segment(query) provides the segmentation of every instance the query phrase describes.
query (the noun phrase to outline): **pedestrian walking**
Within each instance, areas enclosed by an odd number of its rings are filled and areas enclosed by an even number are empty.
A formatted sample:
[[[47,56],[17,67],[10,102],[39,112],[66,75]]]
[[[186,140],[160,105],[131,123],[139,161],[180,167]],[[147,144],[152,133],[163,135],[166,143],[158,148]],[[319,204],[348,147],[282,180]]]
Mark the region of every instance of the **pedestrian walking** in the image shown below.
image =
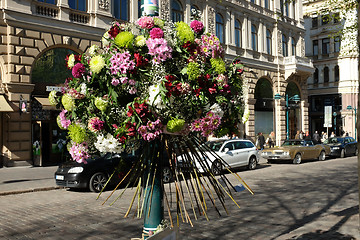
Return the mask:
[[[335,137],[335,133],[333,132],[332,131],[330,137]]]
[[[275,145],[275,136],[274,132],[271,132],[268,137],[266,141],[267,145],[268,143],[269,148],[273,148]]]
[[[306,130],[304,138],[306,140],[311,140],[311,137],[308,130],[307,132]]]
[[[261,150],[265,149],[264,148],[265,142],[265,138],[262,133],[263,132],[259,132],[258,135],[257,141]]]
[[[322,144],[327,138],[328,138],[326,133],[324,132],[322,132],[321,139]]]
[[[300,131],[298,130],[295,136],[295,139],[300,139]]]
[[[315,131],[313,135],[313,138],[315,142],[315,144],[319,144],[320,142],[320,138],[321,140],[319,133],[318,135],[318,131]]]

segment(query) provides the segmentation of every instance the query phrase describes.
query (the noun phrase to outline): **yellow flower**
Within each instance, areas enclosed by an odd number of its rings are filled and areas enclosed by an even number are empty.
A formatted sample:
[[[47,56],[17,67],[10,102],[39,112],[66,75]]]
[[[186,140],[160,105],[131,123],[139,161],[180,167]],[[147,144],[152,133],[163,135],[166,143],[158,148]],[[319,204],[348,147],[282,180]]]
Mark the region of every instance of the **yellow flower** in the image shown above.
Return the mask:
[[[75,59],[74,54],[71,54],[68,59],[68,60],[67,64],[70,69],[74,67],[75,63]]]
[[[136,37],[135,41],[135,45],[138,47],[143,47],[146,43],[146,38],[142,35],[140,35]]]
[[[205,46],[203,49],[203,52],[207,52],[208,50]]]
[[[213,40],[209,40],[209,44],[212,45],[213,45]]]
[[[94,57],[90,60],[90,70],[94,73],[99,73],[105,65],[105,61],[104,58],[99,55],[98,55]]]

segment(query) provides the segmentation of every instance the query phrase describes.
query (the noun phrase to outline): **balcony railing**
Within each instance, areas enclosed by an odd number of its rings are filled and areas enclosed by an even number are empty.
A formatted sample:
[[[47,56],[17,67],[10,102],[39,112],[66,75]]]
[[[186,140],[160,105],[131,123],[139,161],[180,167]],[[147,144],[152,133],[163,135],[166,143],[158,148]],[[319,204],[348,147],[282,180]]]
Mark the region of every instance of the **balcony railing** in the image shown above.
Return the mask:
[[[71,11],[69,17],[70,21],[75,22],[82,23],[86,24],[89,23],[89,15],[86,13]]]
[[[54,18],[57,18],[59,14],[59,9],[57,6],[49,4],[44,3],[34,2],[35,6],[35,13],[38,15]]]

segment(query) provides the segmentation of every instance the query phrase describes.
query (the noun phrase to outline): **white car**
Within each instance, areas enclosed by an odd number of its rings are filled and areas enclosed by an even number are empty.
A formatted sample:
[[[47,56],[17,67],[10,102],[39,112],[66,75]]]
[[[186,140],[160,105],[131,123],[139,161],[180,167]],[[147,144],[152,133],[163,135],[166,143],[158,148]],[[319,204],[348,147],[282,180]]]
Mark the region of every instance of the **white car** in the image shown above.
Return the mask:
[[[202,145],[200,152],[198,149],[196,156],[192,153],[190,158],[195,160],[195,164],[200,172],[208,172],[210,169],[215,176],[221,173],[223,169],[228,167],[233,168],[246,166],[248,169],[252,170],[256,168],[259,161],[259,155],[258,151],[256,147],[251,141],[242,139],[236,139],[226,140],[215,140],[209,141]],[[177,158],[178,164],[181,163],[182,167],[186,167],[186,159],[191,159],[182,155]],[[224,162],[219,159],[219,157],[224,160]]]

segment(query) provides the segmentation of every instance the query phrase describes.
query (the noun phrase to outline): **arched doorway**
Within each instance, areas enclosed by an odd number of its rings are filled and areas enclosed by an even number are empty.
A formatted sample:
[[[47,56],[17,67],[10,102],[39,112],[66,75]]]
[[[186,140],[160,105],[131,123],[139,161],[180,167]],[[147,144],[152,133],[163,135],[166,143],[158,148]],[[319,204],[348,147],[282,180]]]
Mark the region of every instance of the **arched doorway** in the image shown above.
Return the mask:
[[[33,147],[32,156],[34,165],[39,166],[53,165],[65,160],[67,152],[66,147],[66,133],[59,128],[56,121],[59,111],[52,107],[48,102],[48,95],[51,90],[55,90],[60,91],[67,77],[71,77],[71,70],[67,69],[65,59],[68,54],[78,54],[75,52],[66,48],[52,48],[45,52],[34,62],[31,77],[32,82],[35,86],[31,100],[32,126],[32,141]]]
[[[262,132],[266,138],[273,130],[274,128],[274,119],[273,121],[274,115],[273,116],[274,108],[274,104],[272,86],[271,82],[267,78],[262,78],[258,80],[255,89],[254,98],[256,99],[255,106],[255,134]]]
[[[287,111],[289,111],[288,114],[288,121],[289,127],[288,125],[289,131],[289,138],[291,139],[295,138],[296,132],[298,131],[302,131],[301,126],[301,109],[299,101],[295,101],[293,96],[297,95],[301,98],[300,90],[299,89],[296,83],[292,82],[290,82],[287,87],[286,90],[285,94],[286,94],[289,100],[288,101],[288,107]]]

